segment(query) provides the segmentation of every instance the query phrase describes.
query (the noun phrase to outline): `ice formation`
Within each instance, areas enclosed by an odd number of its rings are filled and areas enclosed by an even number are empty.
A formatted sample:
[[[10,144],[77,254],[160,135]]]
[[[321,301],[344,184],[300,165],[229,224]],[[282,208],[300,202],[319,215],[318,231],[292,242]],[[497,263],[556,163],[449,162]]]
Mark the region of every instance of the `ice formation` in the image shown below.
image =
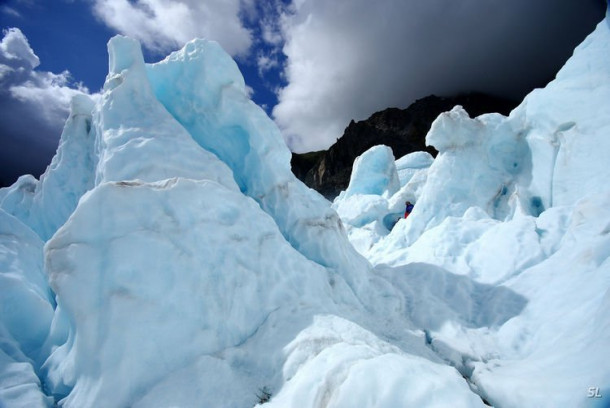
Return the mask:
[[[608,394],[610,368],[600,361],[610,358],[610,329],[608,317],[604,316],[610,297],[610,220],[607,158],[610,152],[610,120],[602,112],[610,99],[610,31],[605,21],[576,50],[571,58],[547,87],[532,92],[508,117],[490,114],[471,119],[461,106],[441,115],[434,123],[426,141],[441,152],[427,171],[425,184],[415,197],[415,208],[409,219],[399,221],[392,230],[355,226],[347,229],[355,247],[379,268],[420,263],[438,265],[454,275],[466,277],[474,282],[507,288],[527,299],[527,305],[519,314],[498,327],[474,328],[452,322],[429,332],[431,344],[457,367],[468,361],[468,374],[488,401],[497,406],[605,406],[604,393]],[[364,201],[350,203],[341,196],[333,205],[348,224],[352,213],[363,211]],[[592,391],[600,391],[601,399],[587,398]]]
[[[355,248],[362,254],[366,256],[368,252],[382,237],[386,236],[403,217],[407,200],[414,202],[418,201],[423,187],[427,178],[427,172],[433,161],[433,157],[428,152],[415,152],[407,155],[395,161],[391,149],[386,146],[374,146],[356,159],[348,188],[337,197],[332,206],[338,213],[346,228],[350,240]]]
[[[610,102],[610,28],[605,20],[578,48],[554,81],[529,95],[508,117],[494,114],[471,118],[460,106],[438,117],[426,139],[440,151],[436,159],[421,151],[395,160],[387,146],[374,147],[358,159],[347,191],[331,205],[290,173],[290,154],[273,122],[246,95],[244,82],[233,60],[213,41],[195,40],[156,64],[145,64],[138,42],[119,36],[109,41],[109,75],[98,99],[75,97],[55,158],[40,181],[26,175],[0,193],[0,407],[164,407],[177,406],[242,407],[253,406],[292,407],[496,406],[519,407],[604,406],[610,396],[610,317],[610,190],[607,186],[610,120],[599,112]],[[416,203],[411,217],[402,219],[406,199]]]

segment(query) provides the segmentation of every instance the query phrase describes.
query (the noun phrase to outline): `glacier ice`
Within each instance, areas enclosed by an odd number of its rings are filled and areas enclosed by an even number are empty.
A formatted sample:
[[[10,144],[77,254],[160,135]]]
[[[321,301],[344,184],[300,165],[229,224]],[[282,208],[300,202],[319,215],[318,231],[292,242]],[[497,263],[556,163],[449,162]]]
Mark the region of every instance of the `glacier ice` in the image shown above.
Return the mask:
[[[610,31],[603,21],[546,88],[534,91],[507,117],[495,113],[472,118],[459,106],[437,118],[426,140],[440,151],[436,159],[421,151],[396,160],[387,146],[374,147],[358,159],[348,189],[331,204],[298,181],[290,171],[290,154],[273,122],[247,97],[244,81],[234,61],[214,42],[195,39],[160,62],[146,65],[138,42],[118,35],[109,42],[109,73],[101,95],[75,97],[55,158],[40,180],[25,175],[0,194],[0,405],[20,407],[181,406],[240,407],[257,405],[259,389],[271,391],[271,401],[261,406],[465,406],[493,405],[523,407],[592,406],[606,401],[586,399],[590,386],[609,394],[610,294],[610,191],[607,186],[610,121],[598,112],[610,102]],[[411,217],[401,219],[406,199],[416,203]]]
[[[339,219],[319,194],[313,192],[295,178],[290,169],[290,154],[276,125],[266,116],[265,112],[247,97],[244,81],[235,62],[214,41],[192,40],[181,50],[171,54],[163,61],[147,66],[147,72],[156,97],[201,147],[213,153],[229,166],[241,191],[258,202],[262,209],[273,217],[281,232],[294,247],[310,259],[337,272],[355,289],[363,289],[366,284],[366,278],[362,272],[367,270],[367,263],[357,255],[344,236]]]
[[[276,225],[252,199],[211,180],[199,181],[177,178],[151,183],[131,181],[104,183],[84,196],[71,218],[46,245],[46,266],[51,286],[57,293],[59,304],[73,326],[73,342],[67,356],[62,355],[51,370],[66,370],[66,361],[72,361],[79,376],[73,379],[72,390],[64,403],[68,406],[130,406],[147,394],[121,386],[125,378],[131,378],[143,390],[202,356],[214,356],[224,362],[238,359],[245,376],[256,358],[233,356],[230,350],[243,344],[259,330],[275,330],[264,325],[271,314],[291,315],[290,309],[299,303],[301,311],[331,308],[332,289],[325,269],[303,257],[284,240]],[[215,405],[223,401],[242,404],[243,390],[232,390],[229,395],[218,395],[209,402]],[[214,374],[204,364],[196,374],[205,379]],[[125,211],[125,206],[135,206],[138,212]],[[97,362],[89,360],[91,355],[97,355]],[[273,349],[267,355],[273,362]]]
[[[399,181],[394,158],[391,148],[383,145],[379,145],[371,148],[358,157],[354,162],[353,168],[349,184],[344,197],[348,197],[355,194],[380,195],[385,197],[392,196],[398,189],[399,185]]]
[[[429,168],[434,160],[433,156],[427,152],[412,152],[396,160],[395,164],[397,171],[400,185],[403,186],[407,184],[420,170]]]
[[[471,118],[460,106],[438,116],[426,139],[440,151],[428,170],[413,213],[406,221],[401,221],[386,235],[368,229],[352,227],[349,235],[357,248],[364,233],[372,245],[363,252],[377,268],[425,263],[440,266],[453,274],[465,276],[475,282],[507,288],[526,299],[528,303],[519,314],[497,327],[469,328],[457,319],[429,332],[430,344],[457,368],[466,363],[468,377],[477,384],[478,392],[492,404],[502,406],[602,406],[605,402],[586,398],[589,387],[606,391],[610,372],[603,361],[610,357],[608,318],[600,312],[607,306],[610,280],[608,228],[610,221],[607,185],[610,121],[601,112],[610,100],[610,68],[607,57],[610,46],[610,31],[605,21],[575,50],[573,56],[547,87],[533,91],[508,117],[492,114]],[[334,203],[340,213],[341,203]]]
[[[375,146],[364,153],[355,160],[353,171],[348,188],[335,198],[332,207],[337,212],[345,226],[350,240],[359,253],[367,255],[369,250],[383,237],[387,235],[404,215],[406,201],[417,202],[427,179],[428,170],[434,159],[428,152],[413,152],[395,161],[392,151],[388,146]]]
[[[211,153],[198,147],[188,133],[167,111],[154,97],[152,87],[146,75],[146,69],[139,42],[125,37],[114,37],[108,44],[110,61],[109,71],[101,98],[100,105],[96,110],[94,124],[98,135],[99,162],[96,169],[96,184],[112,181],[129,180],[154,181],[177,177],[196,179],[204,178],[218,182],[230,188],[237,189],[229,168]],[[148,164],[144,164],[136,158],[141,156],[146,157]]]
[[[33,231],[16,218],[0,209],[0,397],[1,406],[50,407],[54,402],[41,391],[41,382],[38,376],[39,371],[49,351],[46,346],[46,341],[53,318],[55,302],[43,272],[42,249],[43,243]]]
[[[145,65],[138,42],[118,36],[109,41],[109,73],[102,93],[90,112],[89,147],[95,153],[86,174],[92,175],[89,191],[77,197],[78,207],[45,245],[45,268],[58,299],[55,328],[51,329],[49,342],[54,349],[42,368],[48,391],[66,406],[120,406],[145,404],[157,399],[157,383],[174,381],[188,371],[203,379],[213,376],[212,367],[225,371],[225,393],[208,398],[209,406],[240,406],[247,402],[261,372],[272,373],[282,347],[273,347],[264,360],[255,354],[243,355],[249,339],[260,332],[272,345],[304,326],[315,312],[335,310],[338,301],[344,309],[364,310],[362,289],[369,266],[348,243],[338,217],[320,196],[300,183],[290,172],[287,149],[269,118],[246,98],[240,71],[218,67],[236,65],[215,43],[195,40],[157,65]],[[186,387],[199,396],[208,389],[204,384],[188,383],[172,391],[171,396],[188,395]],[[183,96],[165,99],[160,91],[180,82],[186,85]],[[299,313],[290,324],[283,323],[299,304]],[[207,115],[188,117],[204,109]],[[128,388],[122,385],[127,377],[131,379]],[[207,100],[214,95],[223,102]],[[209,363],[189,365],[197,360]]]

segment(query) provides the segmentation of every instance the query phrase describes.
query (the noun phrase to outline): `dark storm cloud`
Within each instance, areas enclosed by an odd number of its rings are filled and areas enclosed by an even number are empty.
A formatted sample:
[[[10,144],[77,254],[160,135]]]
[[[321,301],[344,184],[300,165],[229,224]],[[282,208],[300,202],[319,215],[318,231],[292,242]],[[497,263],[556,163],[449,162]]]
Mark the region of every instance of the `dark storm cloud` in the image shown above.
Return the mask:
[[[25,36],[16,28],[3,31],[3,38],[0,44],[0,139],[2,143],[0,151],[0,183],[5,184],[10,183],[20,174],[31,173],[37,176],[44,170],[55,152],[64,122],[67,116],[70,99],[76,93],[87,90],[79,86],[71,87],[69,73],[65,72],[58,74],[37,70],[40,61],[30,46]]]
[[[194,35],[204,35],[223,44],[232,54],[256,60],[259,74],[272,90],[285,84],[279,91],[279,103],[274,110],[274,118],[296,152],[329,147],[352,119],[364,119],[374,112],[390,106],[406,107],[416,99],[431,94],[445,95],[477,90],[520,99],[535,86],[542,86],[551,79],[574,49],[602,18],[606,6],[603,0],[296,0],[241,0],[202,2],[191,0],[150,1],[96,0],[91,2],[95,16],[117,31],[137,36],[148,47],[157,48],[182,43]],[[68,72],[57,74],[40,70],[38,59],[20,30],[9,30],[0,45],[0,183],[27,172],[38,175],[48,164],[56,148],[71,97],[79,86],[71,83]],[[260,31],[244,28],[244,18],[260,22]],[[279,80],[269,73],[283,69]],[[5,7],[0,12],[11,13]]]
[[[575,48],[603,17],[606,1],[594,0],[426,0],[383,0],[372,2],[365,0],[345,0],[329,2],[321,0],[296,1],[292,15],[284,17],[283,28],[287,61],[285,72],[288,85],[281,90],[274,116],[295,151],[305,151],[328,147],[342,132],[351,119],[362,119],[374,112],[390,106],[406,107],[416,99],[430,94],[445,95],[476,90],[512,98],[521,98],[534,87],[542,86],[553,77]]]

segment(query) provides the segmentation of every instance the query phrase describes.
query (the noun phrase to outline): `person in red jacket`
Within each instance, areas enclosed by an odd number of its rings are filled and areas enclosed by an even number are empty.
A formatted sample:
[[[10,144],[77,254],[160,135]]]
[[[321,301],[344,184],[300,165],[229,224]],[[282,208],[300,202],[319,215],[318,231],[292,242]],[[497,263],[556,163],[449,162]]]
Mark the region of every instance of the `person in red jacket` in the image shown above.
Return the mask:
[[[414,206],[410,201],[406,201],[405,206],[406,204],[406,207],[404,217],[405,219],[409,216],[412,211],[414,207]]]

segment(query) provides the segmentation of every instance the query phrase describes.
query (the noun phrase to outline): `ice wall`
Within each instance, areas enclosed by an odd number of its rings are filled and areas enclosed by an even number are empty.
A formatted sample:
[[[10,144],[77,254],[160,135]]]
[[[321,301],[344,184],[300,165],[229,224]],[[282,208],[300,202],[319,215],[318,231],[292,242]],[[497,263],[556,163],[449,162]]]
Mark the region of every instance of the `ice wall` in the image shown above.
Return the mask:
[[[347,197],[357,194],[376,195],[384,196],[386,198],[392,196],[400,187],[394,156],[391,148],[383,145],[373,147],[365,152],[355,160],[349,184],[344,196]]]
[[[213,41],[195,40],[190,42],[181,50],[171,54],[164,61],[147,66],[147,72],[156,97],[171,114],[191,135],[200,146],[216,155],[230,168],[241,191],[258,202],[263,210],[271,215],[286,238],[294,247],[308,258],[339,273],[354,289],[362,293],[366,285],[366,277],[360,272],[367,269],[366,261],[359,256],[349,244],[336,213],[329,208],[325,200],[296,179],[290,168],[290,154],[276,125],[264,112],[247,97],[243,78],[235,62]]]
[[[606,183],[610,174],[610,166],[602,165],[607,159],[607,153],[610,149],[610,120],[602,113],[610,95],[610,73],[607,56],[610,49],[610,34],[607,23],[602,22],[592,34],[574,50],[574,55],[557,74],[556,78],[543,89],[532,92],[508,119],[527,132],[526,139],[531,150],[533,165],[531,183],[527,186],[532,196],[540,196],[545,209],[552,206],[571,205]]]
[[[0,405],[15,407],[52,407],[53,400],[45,396],[41,390],[41,382],[38,376],[40,368],[49,352],[45,343],[52,322],[55,303],[43,272],[42,257],[42,249],[43,243],[36,234],[16,218],[0,209],[0,397]]]
[[[278,357],[277,339],[281,339],[280,328],[288,331],[281,322],[272,327],[264,325],[271,315],[292,317],[294,325],[303,325],[312,310],[333,310],[333,290],[326,270],[303,257],[286,242],[274,223],[253,200],[212,180],[193,180],[177,178],[158,182],[115,182],[102,184],[83,197],[75,213],[46,246],[46,268],[62,309],[70,321],[72,329],[68,343],[47,362],[46,368],[58,395],[62,389],[70,390],[64,402],[66,407],[132,406],[149,394],[156,383],[170,380],[172,374],[200,360],[216,360],[214,365],[196,365],[193,379],[170,391],[173,398],[183,392],[210,393],[205,383],[219,366],[239,380],[234,386],[207,396],[209,406],[241,405],[247,402],[249,390],[256,391],[256,384],[244,385],[243,381],[255,381],[252,373],[269,373]],[[231,349],[240,347],[260,331],[277,340],[267,339],[269,347],[264,356],[240,355]],[[133,385],[126,388],[126,379]],[[291,310],[298,304],[298,312]]]

